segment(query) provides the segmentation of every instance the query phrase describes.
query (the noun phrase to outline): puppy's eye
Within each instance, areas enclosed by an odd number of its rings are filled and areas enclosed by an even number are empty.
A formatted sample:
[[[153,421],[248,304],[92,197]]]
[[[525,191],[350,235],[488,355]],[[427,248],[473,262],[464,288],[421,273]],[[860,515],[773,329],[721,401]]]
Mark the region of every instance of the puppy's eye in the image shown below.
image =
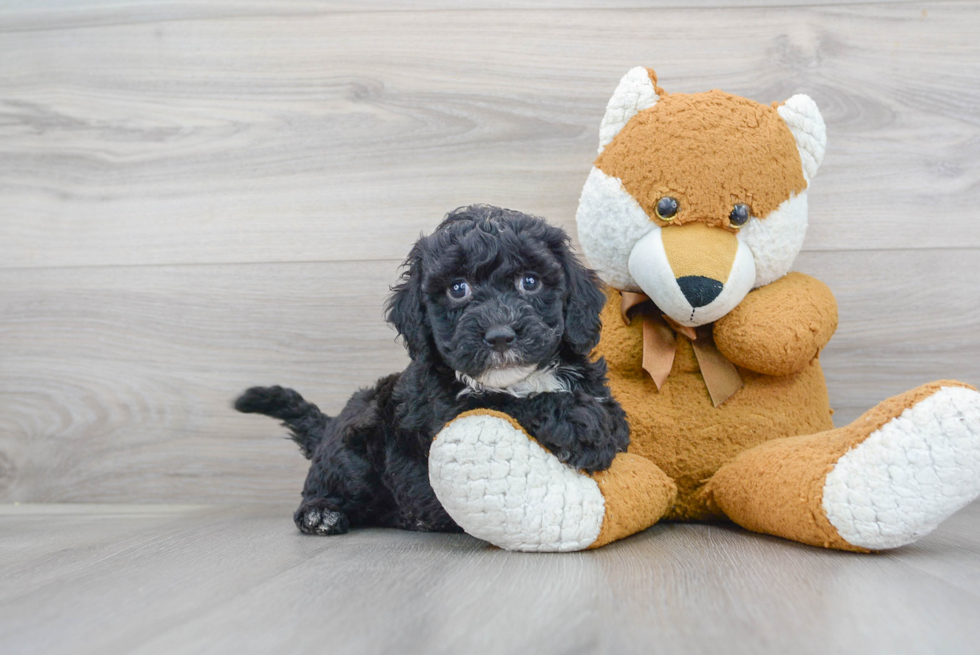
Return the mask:
[[[679,203],[674,197],[665,196],[658,201],[656,207],[656,214],[661,220],[670,221],[676,214],[679,209]]]
[[[453,281],[447,289],[447,295],[454,300],[463,300],[469,297],[472,293],[469,285],[464,279],[460,279]]]
[[[737,227],[741,227],[749,220],[751,213],[751,209],[747,204],[741,203],[734,204],[734,206],[729,216],[730,225]]]
[[[532,293],[540,289],[542,285],[539,277],[536,274],[530,273],[522,276],[518,282],[518,287],[525,292]]]

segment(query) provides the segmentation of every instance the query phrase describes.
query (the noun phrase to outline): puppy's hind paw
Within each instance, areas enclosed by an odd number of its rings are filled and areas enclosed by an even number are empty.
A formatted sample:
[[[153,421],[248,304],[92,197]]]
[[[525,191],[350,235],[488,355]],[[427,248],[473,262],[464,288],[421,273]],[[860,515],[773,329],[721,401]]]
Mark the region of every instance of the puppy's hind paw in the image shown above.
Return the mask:
[[[350,527],[348,517],[343,512],[332,509],[322,503],[305,504],[298,509],[294,515],[294,520],[299,530],[305,534],[325,536],[344,534],[348,532]]]

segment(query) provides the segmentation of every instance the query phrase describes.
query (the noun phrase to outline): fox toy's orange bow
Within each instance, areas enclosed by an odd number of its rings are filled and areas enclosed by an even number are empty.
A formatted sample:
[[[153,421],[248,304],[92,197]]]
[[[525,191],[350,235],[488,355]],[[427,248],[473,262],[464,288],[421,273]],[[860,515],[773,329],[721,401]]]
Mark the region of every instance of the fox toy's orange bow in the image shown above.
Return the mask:
[[[717,408],[742,387],[743,383],[735,365],[725,358],[714,344],[711,324],[694,328],[680,325],[667,316],[660,313],[649,297],[641,293],[621,292],[622,297],[620,310],[623,322],[630,325],[632,318],[629,311],[647,302],[647,307],[639,308],[643,318],[643,355],[642,366],[650,374],[658,389],[662,388],[672,368],[677,346],[675,334],[680,333],[690,340],[713,405]]]

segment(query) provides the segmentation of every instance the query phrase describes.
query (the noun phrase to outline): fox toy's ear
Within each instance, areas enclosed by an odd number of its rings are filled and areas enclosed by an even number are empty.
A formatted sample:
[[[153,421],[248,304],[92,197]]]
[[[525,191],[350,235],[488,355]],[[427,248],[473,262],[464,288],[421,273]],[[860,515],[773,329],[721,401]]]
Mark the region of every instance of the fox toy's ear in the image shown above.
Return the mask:
[[[777,111],[789,128],[795,140],[801,159],[804,175],[808,184],[815,175],[824,157],[826,146],[826,125],[815,102],[808,95],[798,94],[790,98],[781,105],[777,107]]]
[[[391,289],[392,293],[386,304],[386,319],[392,324],[403,339],[410,356],[413,360],[429,351],[430,336],[423,298],[424,292],[422,286],[423,270],[422,266],[423,256],[421,247],[417,242],[405,262],[406,270],[402,273],[400,281]]]
[[[600,155],[604,149],[615,137],[631,118],[639,112],[655,105],[663,92],[656,84],[656,75],[654,70],[636,66],[623,76],[607,105],[600,127],[600,137],[598,151]]]

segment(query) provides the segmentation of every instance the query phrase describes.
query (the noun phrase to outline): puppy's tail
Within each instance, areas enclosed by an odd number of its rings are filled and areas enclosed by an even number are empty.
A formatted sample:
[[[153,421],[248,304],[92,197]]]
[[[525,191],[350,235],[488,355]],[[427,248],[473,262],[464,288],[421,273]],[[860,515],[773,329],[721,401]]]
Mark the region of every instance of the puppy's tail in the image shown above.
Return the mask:
[[[290,436],[298,445],[307,459],[311,459],[317,445],[323,437],[325,429],[331,418],[320,411],[317,406],[304,400],[298,392],[278,386],[270,387],[253,387],[245,391],[235,402],[234,407],[238,412],[263,414],[283,421],[283,425],[290,430]]]

